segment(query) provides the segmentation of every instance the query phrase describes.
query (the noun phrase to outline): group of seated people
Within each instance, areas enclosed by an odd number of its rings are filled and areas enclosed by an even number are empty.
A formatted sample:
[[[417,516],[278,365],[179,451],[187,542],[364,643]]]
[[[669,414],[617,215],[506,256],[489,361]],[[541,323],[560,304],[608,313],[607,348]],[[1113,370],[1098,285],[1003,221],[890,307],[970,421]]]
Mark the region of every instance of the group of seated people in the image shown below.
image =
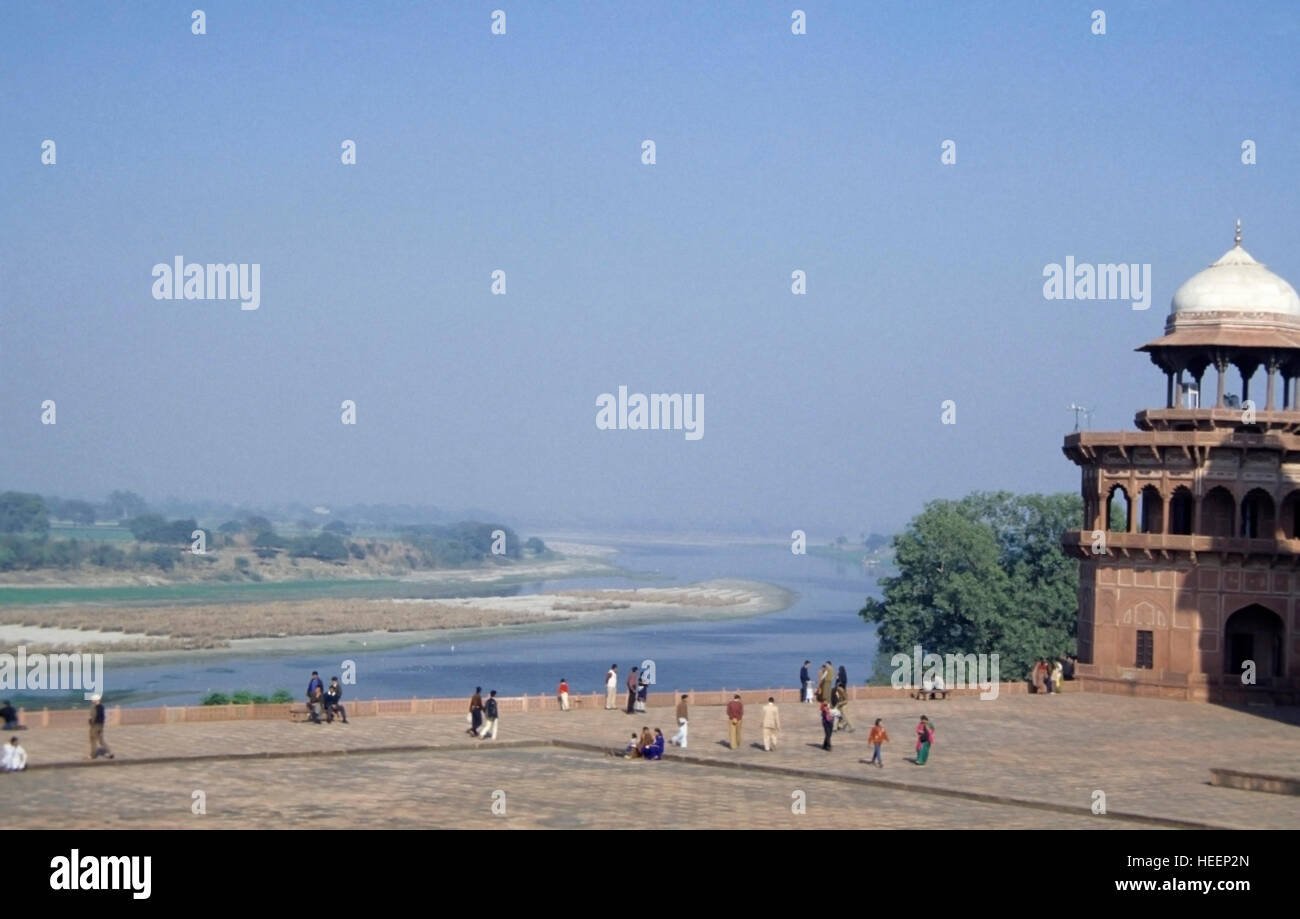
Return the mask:
[[[348,723],[345,710],[341,703],[342,692],[338,677],[332,677],[328,687],[323,686],[317,672],[313,670],[307,690],[307,703],[310,720],[314,723],[320,724],[322,715],[324,715],[326,723],[332,723],[336,715],[341,718],[343,724]]]
[[[648,727],[644,725],[640,736],[633,733],[623,755],[626,759],[639,758],[651,760],[661,760],[665,745],[665,739],[660,729],[656,728],[652,736]]]

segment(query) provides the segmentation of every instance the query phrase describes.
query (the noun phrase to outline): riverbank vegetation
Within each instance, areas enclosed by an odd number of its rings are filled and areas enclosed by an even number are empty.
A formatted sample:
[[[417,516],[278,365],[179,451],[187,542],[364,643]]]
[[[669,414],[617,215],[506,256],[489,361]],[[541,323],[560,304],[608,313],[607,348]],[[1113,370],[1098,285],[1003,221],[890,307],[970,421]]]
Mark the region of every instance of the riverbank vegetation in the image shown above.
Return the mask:
[[[380,530],[335,519],[273,521],[263,514],[251,513],[215,524],[192,517],[169,518],[148,508],[143,499],[128,492],[115,492],[101,506],[12,491],[0,494],[0,572],[126,572],[162,574],[182,580],[251,581],[301,576],[292,569],[305,562],[327,574],[334,568],[339,576],[393,576],[412,571],[458,568],[556,557],[537,536],[525,540],[506,524],[485,522],[387,524]]]

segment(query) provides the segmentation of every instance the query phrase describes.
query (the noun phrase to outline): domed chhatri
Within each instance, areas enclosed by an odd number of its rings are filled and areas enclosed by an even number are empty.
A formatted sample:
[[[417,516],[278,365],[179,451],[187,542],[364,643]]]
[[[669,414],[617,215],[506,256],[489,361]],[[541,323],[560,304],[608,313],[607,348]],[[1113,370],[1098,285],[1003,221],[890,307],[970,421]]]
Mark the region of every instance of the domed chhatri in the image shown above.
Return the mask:
[[[1234,314],[1279,314],[1300,318],[1300,299],[1291,284],[1266,268],[1241,247],[1241,223],[1237,221],[1234,247],[1209,266],[1189,279],[1175,292],[1171,307],[1171,315],[1191,313]]]
[[[1296,384],[1300,377],[1300,298],[1290,283],[1267,269],[1241,247],[1241,224],[1238,220],[1234,247],[1215,263],[1190,278],[1175,293],[1163,336],[1140,347],[1167,376],[1165,408],[1170,410],[1229,409],[1251,400],[1251,380],[1262,367],[1266,392],[1258,407],[1269,412],[1279,408],[1286,414],[1263,424],[1279,424],[1300,434],[1300,419],[1296,411]],[[1175,417],[1149,410],[1138,414],[1138,426],[1146,430],[1166,424],[1235,427],[1234,415]],[[1207,369],[1216,370],[1216,387],[1213,401],[1207,406],[1202,381]],[[1241,386],[1237,393],[1226,392],[1228,370],[1235,369]]]

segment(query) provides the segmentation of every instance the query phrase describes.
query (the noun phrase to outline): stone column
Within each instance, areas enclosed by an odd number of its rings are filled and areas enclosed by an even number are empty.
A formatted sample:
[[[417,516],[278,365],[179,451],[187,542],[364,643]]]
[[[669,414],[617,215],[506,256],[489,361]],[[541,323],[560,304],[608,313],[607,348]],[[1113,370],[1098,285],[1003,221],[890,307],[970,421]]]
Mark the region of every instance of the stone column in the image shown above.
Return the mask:
[[[1279,364],[1275,358],[1270,357],[1265,366],[1267,375],[1266,398],[1266,410],[1271,412],[1274,408],[1274,393],[1275,389],[1274,385],[1275,375],[1279,368]]]
[[[1219,356],[1214,361],[1218,377],[1217,382],[1217,395],[1215,408],[1224,408],[1225,392],[1225,378],[1228,367],[1228,363],[1223,357]]]

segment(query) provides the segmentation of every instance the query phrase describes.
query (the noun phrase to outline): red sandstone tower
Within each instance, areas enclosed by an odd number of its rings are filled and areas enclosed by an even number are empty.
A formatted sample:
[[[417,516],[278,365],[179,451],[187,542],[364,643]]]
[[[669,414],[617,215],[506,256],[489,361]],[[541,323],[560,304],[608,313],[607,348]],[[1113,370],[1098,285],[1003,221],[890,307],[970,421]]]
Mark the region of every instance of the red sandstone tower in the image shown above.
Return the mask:
[[[1065,437],[1063,451],[1082,468],[1083,527],[1063,535],[1064,550],[1080,559],[1078,642],[1080,676],[1101,689],[1217,701],[1269,698],[1283,703],[1300,700],[1300,410],[1295,385],[1300,376],[1300,300],[1292,286],[1242,250],[1240,221],[1233,249],[1176,290],[1163,336],[1140,347],[1166,375],[1165,406],[1137,412],[1134,432],[1078,432]],[[1214,396],[1204,399],[1202,381],[1211,368],[1215,373]],[[1240,392],[1229,393],[1229,371],[1234,369]],[[1253,661],[1255,683],[1242,682]]]

